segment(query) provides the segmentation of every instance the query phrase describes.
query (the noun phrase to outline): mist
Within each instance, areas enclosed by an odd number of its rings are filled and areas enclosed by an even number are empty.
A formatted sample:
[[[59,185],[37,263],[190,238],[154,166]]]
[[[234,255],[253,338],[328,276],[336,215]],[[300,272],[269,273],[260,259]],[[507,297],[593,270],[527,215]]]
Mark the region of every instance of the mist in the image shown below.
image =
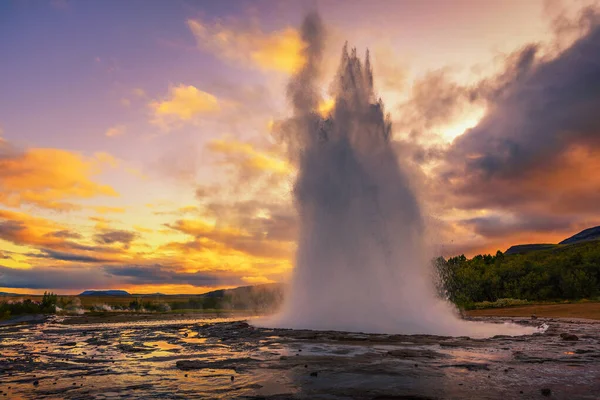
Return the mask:
[[[297,254],[290,288],[280,312],[275,316],[254,322],[261,326],[384,333],[490,336],[499,334],[516,335],[532,333],[536,330],[512,324],[488,324],[461,320],[452,304],[436,296],[430,268],[432,255],[426,243],[426,227],[420,204],[407,173],[393,148],[391,123],[381,100],[377,98],[373,84],[373,71],[367,51],[363,62],[355,49],[343,48],[339,68],[330,88],[336,106],[324,117],[318,110],[322,101],[320,66],[325,48],[325,30],[318,14],[312,13],[305,18],[302,27],[302,37],[307,46],[304,51],[305,65],[290,80],[286,94],[293,108],[293,117],[278,124],[278,136],[287,147],[290,160],[298,166],[298,173],[292,190],[300,224]]]

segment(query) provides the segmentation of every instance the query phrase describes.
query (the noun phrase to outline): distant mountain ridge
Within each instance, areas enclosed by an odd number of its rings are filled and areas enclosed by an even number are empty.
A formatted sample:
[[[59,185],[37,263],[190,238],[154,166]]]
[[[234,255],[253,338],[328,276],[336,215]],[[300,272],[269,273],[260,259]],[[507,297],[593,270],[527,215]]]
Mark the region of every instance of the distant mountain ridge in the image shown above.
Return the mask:
[[[596,226],[584,230],[556,244],[524,244],[511,246],[504,254],[508,255],[515,254],[523,254],[535,251],[551,249],[557,247],[560,245],[569,245],[582,242],[596,240],[600,240],[600,226]]]
[[[197,296],[203,298],[222,298],[226,296],[250,296],[259,292],[279,291],[283,289],[283,284],[279,283],[268,283],[249,286],[242,286],[230,289],[220,289],[196,295]],[[119,296],[140,297],[163,296],[171,296],[163,293],[135,294],[132,294],[124,290],[85,290],[77,296]],[[193,296],[188,294],[178,294],[173,296]]]
[[[211,291],[201,294],[180,294],[170,295],[158,292],[154,293],[138,294],[132,294],[124,290],[86,290],[75,296],[111,296],[134,297],[143,297],[162,296],[166,297],[173,296],[196,296],[202,298],[215,298],[220,299],[226,297],[240,298],[251,297],[269,292],[281,293],[284,285],[281,283],[270,283],[266,284],[260,284],[252,286],[243,286],[230,289],[220,289]],[[21,294],[5,292],[0,292],[0,296],[32,296],[27,294]]]
[[[131,296],[131,294],[124,290],[85,290],[85,291],[79,294],[79,296]]]
[[[553,248],[557,246],[556,244],[524,244],[520,245],[516,245],[512,246],[507,250],[503,253],[507,255],[516,254],[523,254],[528,253],[534,251],[545,250]]]
[[[582,231],[560,242],[559,244],[570,244],[579,242],[584,241],[592,240],[596,240],[600,239],[600,225],[595,227],[589,228]]]
[[[244,296],[252,295],[254,293],[264,291],[277,291],[283,289],[283,283],[268,283],[266,284],[261,284],[250,286],[242,286],[230,289],[221,289],[212,291],[205,293],[199,295],[199,297],[212,298],[222,298],[227,295]]]

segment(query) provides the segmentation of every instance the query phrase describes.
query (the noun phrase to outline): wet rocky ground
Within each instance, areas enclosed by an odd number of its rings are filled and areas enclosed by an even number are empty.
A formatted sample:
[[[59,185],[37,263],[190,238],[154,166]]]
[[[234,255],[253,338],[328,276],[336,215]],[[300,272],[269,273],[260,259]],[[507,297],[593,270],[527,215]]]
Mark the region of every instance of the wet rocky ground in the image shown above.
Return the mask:
[[[548,324],[547,332],[521,337],[498,336],[488,339],[459,338],[424,335],[384,335],[255,328],[245,322],[201,316],[189,316],[166,320],[145,320],[105,323],[85,323],[85,319],[65,321],[55,317],[42,323],[0,327],[0,399],[109,399],[116,398],[297,399],[600,399],[600,322],[560,319],[506,319],[528,325]]]

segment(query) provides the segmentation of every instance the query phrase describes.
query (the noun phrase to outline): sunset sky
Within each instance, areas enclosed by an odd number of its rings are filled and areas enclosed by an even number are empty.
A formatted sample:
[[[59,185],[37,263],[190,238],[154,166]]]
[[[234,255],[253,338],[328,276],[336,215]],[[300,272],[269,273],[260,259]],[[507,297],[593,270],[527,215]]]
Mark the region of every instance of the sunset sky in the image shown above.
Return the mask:
[[[276,123],[291,113],[285,96],[287,79],[304,63],[299,27],[305,13],[317,9],[328,33],[323,84],[323,114],[334,104],[327,94],[345,41],[362,53],[370,48],[377,90],[391,115],[399,161],[410,174],[430,229],[429,241],[444,255],[505,251],[511,244],[557,242],[582,229],[600,224],[600,18],[591,1],[465,1],[258,0],[254,1],[131,0],[125,1],[16,0],[0,2],[0,292],[37,293],[50,289],[60,293],[77,293],[84,289],[124,289],[136,293],[199,293],[218,288],[285,280],[293,265],[297,219],[290,193],[296,169],[271,131]]]

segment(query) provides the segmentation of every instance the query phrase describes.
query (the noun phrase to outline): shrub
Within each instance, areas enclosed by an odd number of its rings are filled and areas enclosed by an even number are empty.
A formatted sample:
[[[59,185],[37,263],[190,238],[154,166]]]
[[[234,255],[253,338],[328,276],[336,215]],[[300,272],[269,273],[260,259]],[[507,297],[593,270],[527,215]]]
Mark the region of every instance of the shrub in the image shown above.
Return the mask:
[[[482,309],[497,308],[501,308],[519,306],[526,305],[530,303],[530,302],[526,300],[507,298],[502,299],[498,299],[497,301],[493,302],[486,301],[475,303],[470,304],[470,309]]]
[[[0,304],[0,315],[4,318],[12,316],[28,314],[52,314],[56,312],[57,300],[57,295],[53,293],[45,292],[41,301],[42,302],[37,302],[30,299],[26,299],[21,301],[5,301]]]

